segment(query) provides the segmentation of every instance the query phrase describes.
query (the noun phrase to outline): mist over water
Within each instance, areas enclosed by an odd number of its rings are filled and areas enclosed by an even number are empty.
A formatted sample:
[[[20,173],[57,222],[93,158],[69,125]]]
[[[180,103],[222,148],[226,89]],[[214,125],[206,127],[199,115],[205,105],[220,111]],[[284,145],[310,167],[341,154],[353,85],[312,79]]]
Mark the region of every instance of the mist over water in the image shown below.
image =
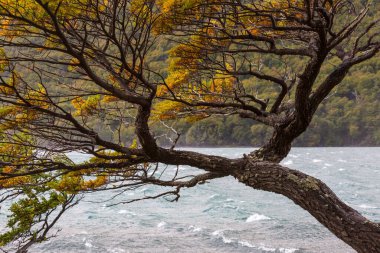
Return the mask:
[[[159,188],[152,186],[146,186],[132,191],[120,192],[120,197],[112,201],[99,204],[84,201],[66,213],[57,226],[62,229],[58,236],[47,242],[33,247],[29,252],[88,252],[95,253],[108,252],[112,253],[141,252],[243,252],[263,253],[267,252],[284,253],[315,253],[323,252],[336,253],[355,252],[321,225],[310,215],[291,201],[280,195],[254,190],[239,183],[232,177],[226,177],[189,189],[182,189],[180,201],[172,203],[162,199],[150,200],[123,205],[107,206],[118,201],[129,200],[138,196],[153,195]],[[297,169],[323,180],[344,201],[372,220],[380,222],[380,165],[380,148],[294,148],[291,154],[281,163],[291,168]],[[244,153],[249,153],[252,149],[242,148],[201,148],[192,150],[204,153],[232,157],[240,157]],[[107,200],[112,196],[112,192],[98,192],[85,197],[85,201],[98,201]],[[180,172],[187,173],[198,170],[188,167],[180,167]],[[77,161],[86,159],[83,155],[77,154],[71,157]],[[175,167],[170,167],[166,169],[174,173]]]

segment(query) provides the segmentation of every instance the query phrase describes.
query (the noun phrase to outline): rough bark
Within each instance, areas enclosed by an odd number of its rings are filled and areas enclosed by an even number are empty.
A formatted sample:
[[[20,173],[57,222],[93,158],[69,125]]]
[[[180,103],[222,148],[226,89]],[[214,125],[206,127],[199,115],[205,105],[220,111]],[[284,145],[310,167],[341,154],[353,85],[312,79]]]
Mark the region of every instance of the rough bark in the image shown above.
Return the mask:
[[[276,130],[273,134],[273,135],[266,145],[265,145],[261,148],[251,153],[250,156],[253,160],[266,161],[276,162],[277,163],[284,159],[287,156],[291,149],[291,143],[293,139],[285,135],[284,131],[282,131]]]
[[[211,156],[189,151],[182,151],[170,150],[158,148],[155,160],[168,164],[187,165],[197,167],[213,173],[216,177],[232,175],[246,185],[256,189],[277,193],[282,195],[294,201],[294,203],[306,210],[334,234],[349,245],[359,253],[380,253],[380,223],[376,223],[369,220],[340,200],[330,188],[320,180],[298,171],[284,167],[275,162],[253,160],[251,156],[247,156],[242,159],[232,159],[216,156]]]
[[[148,156],[154,161],[169,164],[193,166],[211,172],[217,177],[231,175],[235,177],[241,182],[253,188],[280,194],[292,200],[298,205],[307,211],[334,234],[360,253],[380,253],[380,224],[369,221],[358,212],[342,202],[326,184],[315,178],[298,171],[286,168],[278,164],[290,151],[292,141],[307,129],[309,122],[294,120],[283,129],[277,129],[269,143],[262,148],[241,159],[230,159],[222,157],[206,155],[194,152],[163,149],[157,146],[154,139],[148,130],[147,119],[149,115],[149,109],[141,107],[139,111],[137,134]]]
[[[355,210],[348,206],[337,197],[330,188],[321,181],[313,177],[307,175],[301,172],[289,169],[274,163],[262,162],[252,162],[248,160],[245,166],[244,170],[238,170],[234,172],[234,176],[241,182],[253,188],[276,193],[283,195],[294,201],[298,205],[307,211],[339,238],[349,245],[359,253],[375,253],[380,252],[380,223],[375,223],[368,220]]]
[[[291,149],[293,140],[294,140],[306,130],[311,120],[311,115],[310,119],[306,121],[299,120],[298,118],[293,119],[290,123],[282,127],[279,127],[275,129],[272,136],[268,142],[261,148],[251,153],[250,156],[253,160],[266,161],[277,163],[281,161],[287,156]]]

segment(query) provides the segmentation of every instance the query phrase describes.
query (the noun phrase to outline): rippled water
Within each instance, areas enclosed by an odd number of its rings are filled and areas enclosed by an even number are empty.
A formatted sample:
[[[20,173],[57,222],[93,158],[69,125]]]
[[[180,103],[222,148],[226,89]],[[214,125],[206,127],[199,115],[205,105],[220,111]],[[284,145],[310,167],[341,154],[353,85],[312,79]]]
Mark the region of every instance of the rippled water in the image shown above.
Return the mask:
[[[83,202],[66,214],[58,224],[62,230],[57,238],[33,248],[30,252],[90,252],[94,253],[107,252],[256,252],[298,253],[327,252],[332,253],[355,252],[338,239],[316,221],[313,217],[284,197],[270,193],[254,190],[239,183],[232,177],[215,180],[191,189],[183,189],[181,199],[175,203],[160,199],[107,207],[111,203],[99,204]],[[291,168],[299,169],[324,181],[347,203],[374,221],[380,221],[380,165],[380,148],[294,148],[283,164]],[[251,151],[245,148],[194,149],[203,153],[235,157]],[[118,200],[127,200],[142,194],[148,195],[154,193],[154,187],[144,187],[134,191],[122,193]],[[85,200],[90,201],[99,201],[109,198],[111,193],[102,192],[89,195]],[[188,172],[195,169],[181,166],[181,172]],[[74,159],[79,160],[85,158],[75,155]],[[174,173],[175,168],[167,168]]]

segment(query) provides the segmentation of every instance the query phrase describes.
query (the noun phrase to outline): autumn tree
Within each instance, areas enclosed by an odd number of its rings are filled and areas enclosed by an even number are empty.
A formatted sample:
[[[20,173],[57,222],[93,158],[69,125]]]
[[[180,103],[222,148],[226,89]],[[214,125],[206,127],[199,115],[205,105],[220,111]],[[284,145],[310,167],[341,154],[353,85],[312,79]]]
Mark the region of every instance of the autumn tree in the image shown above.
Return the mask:
[[[49,239],[49,232],[64,212],[77,203],[87,192],[120,189],[130,189],[147,184],[162,186],[162,191],[146,198],[171,196],[173,201],[179,198],[181,189],[220,177],[234,176],[237,181],[250,187],[284,195],[306,210],[339,238],[359,252],[380,252],[380,224],[368,220],[355,210],[343,203],[323,182],[302,172],[283,167],[279,163],[289,153],[293,141],[307,129],[318,107],[354,66],[374,57],[380,49],[379,32],[379,20],[374,18],[379,4],[363,1],[337,0],[229,0],[225,1],[173,0],[0,0],[0,171],[1,203],[12,211],[8,223],[8,231],[0,236],[0,245],[11,247],[15,241],[18,252],[24,252],[34,243]],[[192,122],[219,115],[232,115],[258,122],[271,129],[274,133],[264,146],[238,159],[232,159],[176,149],[176,142],[181,136],[169,125],[180,117]],[[151,66],[152,51],[158,41],[173,44],[169,57],[168,69],[156,69]],[[182,177],[166,178],[160,164],[193,166],[199,169],[199,174]],[[158,124],[167,128],[172,141],[172,147],[160,147],[160,139],[152,130]],[[75,165],[65,154],[71,150],[91,155],[91,160]],[[115,137],[111,140],[101,135],[99,129],[108,127],[113,131]]]

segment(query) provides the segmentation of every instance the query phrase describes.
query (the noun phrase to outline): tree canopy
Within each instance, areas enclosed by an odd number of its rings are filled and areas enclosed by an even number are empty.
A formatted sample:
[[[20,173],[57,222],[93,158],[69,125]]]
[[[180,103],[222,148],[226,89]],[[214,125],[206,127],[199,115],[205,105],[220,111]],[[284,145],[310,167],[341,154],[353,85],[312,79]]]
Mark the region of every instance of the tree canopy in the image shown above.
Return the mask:
[[[254,188],[282,194],[306,210],[337,236],[359,252],[380,252],[380,225],[370,221],[342,202],[323,182],[299,171],[288,169],[278,164],[290,151],[293,141],[308,128],[318,108],[342,82],[352,69],[374,58],[380,50],[379,32],[379,20],[374,18],[379,10],[379,4],[365,1],[335,0],[230,0],[226,1],[166,0],[24,0],[18,1],[0,0],[0,171],[1,203],[9,203],[11,214],[8,223],[9,230],[0,236],[0,245],[8,247],[16,246],[19,252],[25,251],[34,243],[47,240],[54,225],[65,211],[76,204],[87,192],[120,189],[131,189],[146,184],[162,185],[162,191],[146,198],[171,196],[173,201],[179,199],[181,187],[193,187],[207,180],[233,175],[240,182]],[[179,121],[195,124],[206,119],[220,116],[244,120],[256,128],[265,127],[269,129],[268,138],[262,147],[238,159],[232,159],[179,150],[176,145],[181,137],[174,124]],[[187,165],[199,168],[199,174],[165,179],[161,164],[172,165]],[[160,67],[155,60],[155,48],[163,43],[170,48],[167,68]],[[73,163],[66,154],[73,151],[89,154],[92,158],[80,164]],[[107,138],[101,133],[105,127],[112,132],[114,138]],[[171,141],[169,147],[160,146],[163,136]]]

